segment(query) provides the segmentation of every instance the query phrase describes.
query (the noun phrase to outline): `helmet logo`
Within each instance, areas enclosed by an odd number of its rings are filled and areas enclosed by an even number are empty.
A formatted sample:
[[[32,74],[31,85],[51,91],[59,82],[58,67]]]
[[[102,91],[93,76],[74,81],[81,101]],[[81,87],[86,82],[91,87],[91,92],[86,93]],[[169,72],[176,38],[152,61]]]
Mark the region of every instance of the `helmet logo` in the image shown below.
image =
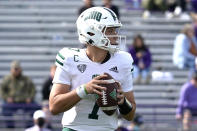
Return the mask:
[[[117,18],[112,11],[107,8],[103,8],[105,9],[111,14],[114,20],[115,22]]]
[[[90,12],[90,14],[86,17],[84,18],[84,22],[85,21],[89,19],[93,19],[98,21],[99,22],[101,18],[102,15],[103,14],[97,11],[94,11]]]

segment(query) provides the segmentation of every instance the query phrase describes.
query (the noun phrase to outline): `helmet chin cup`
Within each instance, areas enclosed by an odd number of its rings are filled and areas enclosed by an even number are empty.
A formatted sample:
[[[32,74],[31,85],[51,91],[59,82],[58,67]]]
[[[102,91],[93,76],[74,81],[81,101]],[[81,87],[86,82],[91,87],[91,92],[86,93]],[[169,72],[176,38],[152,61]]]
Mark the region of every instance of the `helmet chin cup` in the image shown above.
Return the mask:
[[[115,13],[111,10],[105,7],[93,7],[91,8],[90,8],[81,13],[77,20],[76,25],[77,23],[77,28],[79,39],[80,42],[90,44],[97,47],[108,51],[113,53],[119,49],[118,46],[119,45],[113,45],[110,41],[108,37],[108,36],[105,35],[105,30],[109,27],[120,28],[122,25],[118,19]],[[120,37],[118,34],[117,37]],[[117,42],[120,44],[122,43]]]

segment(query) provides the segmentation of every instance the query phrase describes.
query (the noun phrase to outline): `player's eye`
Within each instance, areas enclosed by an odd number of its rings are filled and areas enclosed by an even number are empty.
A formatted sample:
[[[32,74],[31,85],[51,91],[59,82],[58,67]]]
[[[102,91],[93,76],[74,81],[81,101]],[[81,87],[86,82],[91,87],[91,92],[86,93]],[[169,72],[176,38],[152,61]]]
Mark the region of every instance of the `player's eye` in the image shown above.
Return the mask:
[[[114,28],[110,28],[108,31],[108,33],[116,33],[116,29]]]

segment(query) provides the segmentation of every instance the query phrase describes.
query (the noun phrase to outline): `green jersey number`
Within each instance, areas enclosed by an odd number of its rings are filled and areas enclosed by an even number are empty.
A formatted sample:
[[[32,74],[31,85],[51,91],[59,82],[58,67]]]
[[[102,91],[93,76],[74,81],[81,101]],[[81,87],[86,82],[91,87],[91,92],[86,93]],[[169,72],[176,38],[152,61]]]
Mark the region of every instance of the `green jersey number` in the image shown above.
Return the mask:
[[[91,119],[97,119],[98,121],[98,115],[97,115],[99,108],[99,107],[95,101],[95,104],[91,113],[91,114],[88,115],[88,118]]]
[[[88,116],[89,119],[94,119],[98,120],[98,113],[97,115],[99,108],[99,107],[96,102],[95,102],[94,106],[92,110],[92,111]],[[98,74],[94,74],[92,77],[92,80],[93,78],[98,76]]]

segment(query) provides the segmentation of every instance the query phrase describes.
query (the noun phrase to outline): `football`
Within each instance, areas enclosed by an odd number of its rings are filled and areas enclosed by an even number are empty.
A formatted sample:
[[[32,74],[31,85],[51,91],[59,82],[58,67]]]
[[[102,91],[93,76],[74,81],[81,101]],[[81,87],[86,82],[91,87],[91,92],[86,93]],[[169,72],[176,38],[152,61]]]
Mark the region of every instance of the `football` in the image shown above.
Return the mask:
[[[109,82],[111,84],[101,84],[100,86],[106,87],[107,89],[106,91],[102,91],[102,95],[100,96],[101,95],[96,95],[96,100],[97,104],[102,110],[105,114],[110,115],[114,114],[115,110],[116,112],[118,102],[117,99],[117,93],[118,85],[115,81],[112,76],[107,73],[103,73],[107,75],[108,76],[104,78],[101,80],[105,80]]]

